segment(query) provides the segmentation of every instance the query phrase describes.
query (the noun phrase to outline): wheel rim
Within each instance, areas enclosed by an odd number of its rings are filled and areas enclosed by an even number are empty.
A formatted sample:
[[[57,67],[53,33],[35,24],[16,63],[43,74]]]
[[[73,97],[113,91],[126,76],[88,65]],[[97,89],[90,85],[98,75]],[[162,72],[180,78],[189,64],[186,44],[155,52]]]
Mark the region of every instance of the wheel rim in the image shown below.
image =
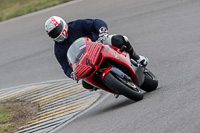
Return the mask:
[[[115,76],[116,78],[121,81],[127,86],[131,88],[133,90],[137,92],[141,92],[140,91],[138,88],[133,82],[125,80],[125,79],[120,77],[116,75]]]

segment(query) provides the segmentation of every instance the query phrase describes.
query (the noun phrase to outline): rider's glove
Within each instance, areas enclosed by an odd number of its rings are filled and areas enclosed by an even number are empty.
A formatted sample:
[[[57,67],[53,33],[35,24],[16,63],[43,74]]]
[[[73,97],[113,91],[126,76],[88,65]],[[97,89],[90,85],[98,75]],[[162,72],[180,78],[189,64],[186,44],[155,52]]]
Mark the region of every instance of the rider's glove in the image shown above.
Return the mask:
[[[73,71],[70,75],[71,79],[74,79],[72,80],[78,81],[78,79],[74,73]]]
[[[148,62],[149,62],[148,58],[147,58],[143,56],[139,55],[140,58],[136,61],[139,63],[143,66],[147,66]]]
[[[98,42],[99,42],[103,43],[108,37],[108,31],[106,27],[101,27],[99,30],[99,35]]]

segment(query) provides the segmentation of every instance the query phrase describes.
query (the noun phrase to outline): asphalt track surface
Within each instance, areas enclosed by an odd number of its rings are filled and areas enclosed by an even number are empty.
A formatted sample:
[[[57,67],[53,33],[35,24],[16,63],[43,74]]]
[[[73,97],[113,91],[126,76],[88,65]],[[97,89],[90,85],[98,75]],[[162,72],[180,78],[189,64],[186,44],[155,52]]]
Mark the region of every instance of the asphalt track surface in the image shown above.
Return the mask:
[[[69,21],[80,18],[99,18],[105,20],[108,24],[110,34],[116,33],[127,35],[134,46],[137,53],[148,57],[150,61],[148,66],[157,76],[159,80],[159,87],[156,91],[146,94],[143,100],[138,102],[134,102],[122,96],[116,99],[112,96],[110,96],[100,104],[94,108],[60,129],[57,133],[64,133],[68,132],[77,133],[163,133],[200,133],[200,71],[199,67],[200,61],[200,0],[108,0],[84,0],[69,4],[64,4],[61,6],[52,8],[0,23],[0,88],[3,88],[32,83],[50,80],[61,79],[65,77],[53,54],[53,41],[47,37],[44,30],[44,23],[46,19],[53,15],[58,15]]]

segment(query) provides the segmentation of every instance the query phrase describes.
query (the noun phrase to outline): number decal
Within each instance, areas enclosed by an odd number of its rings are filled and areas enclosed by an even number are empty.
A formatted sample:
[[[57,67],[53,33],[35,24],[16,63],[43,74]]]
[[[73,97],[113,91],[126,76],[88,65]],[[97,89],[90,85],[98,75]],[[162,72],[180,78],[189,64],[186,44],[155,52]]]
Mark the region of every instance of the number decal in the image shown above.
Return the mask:
[[[86,65],[90,65],[92,68],[94,65],[90,63],[90,59],[86,58]]]

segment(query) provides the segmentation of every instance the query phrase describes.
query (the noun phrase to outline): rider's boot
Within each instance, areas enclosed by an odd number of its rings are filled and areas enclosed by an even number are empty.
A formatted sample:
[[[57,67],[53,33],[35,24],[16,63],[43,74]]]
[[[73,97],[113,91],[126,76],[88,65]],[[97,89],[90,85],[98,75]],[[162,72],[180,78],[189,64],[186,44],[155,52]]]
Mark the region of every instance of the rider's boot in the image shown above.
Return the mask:
[[[82,86],[86,89],[90,91],[94,91],[98,90],[98,88],[93,86],[89,84],[83,80],[82,81]]]
[[[133,59],[137,62],[141,64],[142,66],[146,66],[148,63],[148,58],[145,57],[141,55],[136,54],[136,53],[133,48],[129,42],[129,41],[125,43],[129,43],[130,44],[126,46],[129,46],[129,50],[126,51],[129,53],[131,59]]]
[[[87,89],[90,91],[96,91],[100,88],[94,87],[91,89]]]

